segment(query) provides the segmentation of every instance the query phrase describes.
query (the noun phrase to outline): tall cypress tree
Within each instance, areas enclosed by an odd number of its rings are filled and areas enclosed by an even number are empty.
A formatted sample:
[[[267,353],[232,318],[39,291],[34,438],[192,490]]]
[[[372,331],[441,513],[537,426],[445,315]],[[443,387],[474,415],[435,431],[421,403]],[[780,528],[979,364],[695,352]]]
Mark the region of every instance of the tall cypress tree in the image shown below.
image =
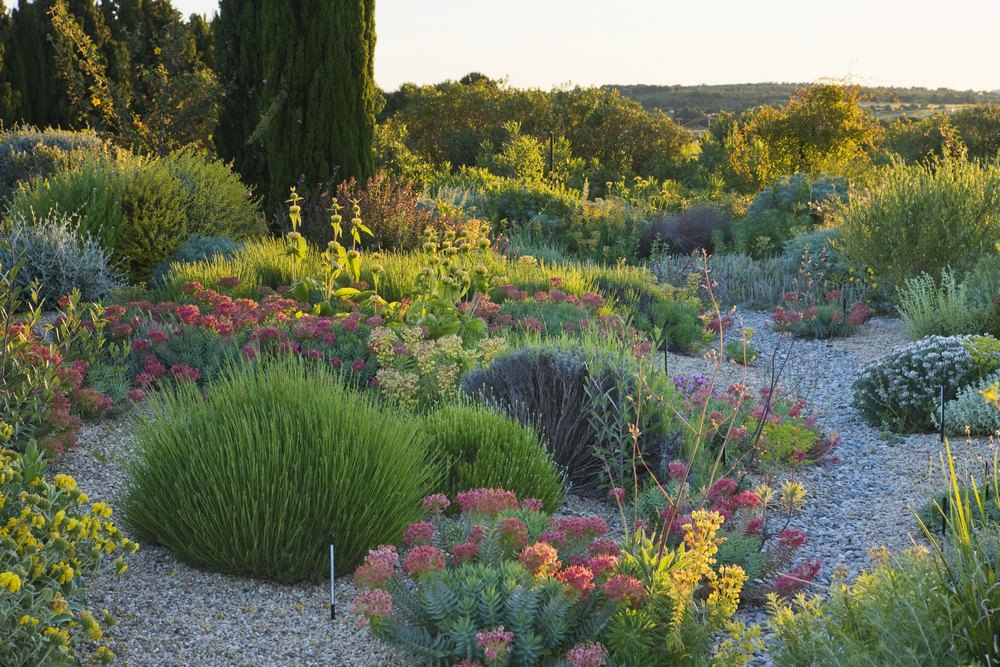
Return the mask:
[[[221,157],[232,162],[245,181],[254,185],[259,192],[266,192],[269,185],[267,165],[262,143],[258,140],[248,141],[261,121],[261,98],[263,86],[263,59],[261,48],[262,13],[264,0],[220,0],[218,17],[214,20],[214,50],[217,66],[216,71],[224,94],[219,111],[219,124],[215,136],[216,146]]]
[[[266,205],[273,210],[287,195],[288,187],[302,177],[309,186],[328,180],[336,172],[339,179],[366,179],[375,171],[372,146],[377,89],[374,83],[374,0],[302,0],[293,3],[270,0],[237,3],[260,7],[259,29],[250,33],[253,39],[259,38],[262,57],[256,105],[233,110],[248,116],[247,109],[256,108],[259,114],[254,131],[242,137],[260,141],[267,168]],[[216,55],[225,80],[234,81],[242,77],[254,81],[251,73],[257,64],[247,57],[248,72],[234,76],[224,62],[226,46],[220,39]],[[236,23],[236,14],[226,17],[227,1],[220,4],[220,38]],[[251,7],[240,7],[239,12],[252,13]],[[219,134],[229,134],[230,128]]]

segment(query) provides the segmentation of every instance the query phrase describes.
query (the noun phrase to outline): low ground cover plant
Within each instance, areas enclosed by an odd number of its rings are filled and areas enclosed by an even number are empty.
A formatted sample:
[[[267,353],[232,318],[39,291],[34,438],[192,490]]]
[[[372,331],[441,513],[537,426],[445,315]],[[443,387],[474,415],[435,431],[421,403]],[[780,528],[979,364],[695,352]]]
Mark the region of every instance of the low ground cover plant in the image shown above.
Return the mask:
[[[149,398],[150,416],[137,415],[137,454],[126,463],[128,479],[121,507],[128,524],[136,534],[170,547],[181,559],[204,568],[286,581],[318,578],[329,571],[328,547],[332,531],[337,547],[338,575],[350,571],[378,544],[397,541],[419,511],[420,499],[433,490],[441,473],[435,461],[429,460],[419,423],[343,386],[336,374],[315,363],[287,358],[275,362],[234,366],[200,391],[194,383],[180,383]]]
[[[790,292],[785,295],[785,303],[773,312],[771,325],[774,330],[800,337],[823,339],[847,336],[851,334],[871,316],[871,310],[864,302],[855,302],[848,307],[846,300],[840,290],[832,290],[823,295],[822,300],[814,300],[807,294],[796,292]]]
[[[456,521],[443,518],[451,501],[441,494],[424,499],[426,518],[407,529],[405,551],[388,544],[371,551],[353,577],[360,590],[350,608],[379,638],[397,644],[429,665],[466,664],[495,665],[710,664],[713,659],[727,660],[726,664],[746,664],[749,654],[728,644],[713,651],[714,635],[723,629],[730,638],[743,638],[744,626],[729,619],[735,613],[745,575],[738,567],[725,567],[717,574],[709,566],[720,542],[716,535],[723,518],[714,512],[695,512],[685,530],[686,548],[660,550],[640,532],[622,546],[607,538],[608,524],[596,517],[549,517],[531,500],[520,501],[515,494],[499,489],[475,489],[455,496],[462,512]],[[649,646],[658,646],[656,662],[650,663]],[[697,593],[707,589],[707,599]]]

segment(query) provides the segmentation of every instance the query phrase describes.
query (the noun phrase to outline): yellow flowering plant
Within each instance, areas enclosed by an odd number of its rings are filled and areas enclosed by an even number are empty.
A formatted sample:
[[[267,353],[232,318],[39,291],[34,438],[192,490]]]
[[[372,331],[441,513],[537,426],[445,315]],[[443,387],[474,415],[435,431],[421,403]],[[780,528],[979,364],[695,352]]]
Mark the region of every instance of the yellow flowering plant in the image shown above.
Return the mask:
[[[38,665],[79,664],[78,651],[84,645],[98,643],[104,636],[102,625],[112,622],[105,610],[100,621],[83,604],[88,583],[93,577],[107,573],[120,575],[128,569],[124,556],[137,552],[138,544],[125,537],[111,520],[112,510],[106,503],[96,502],[86,508],[89,499],[70,475],[58,474],[48,480],[44,475],[45,463],[36,445],[30,445],[23,454],[4,447],[0,442],[0,655],[6,667],[28,667]],[[99,645],[90,652],[96,661],[111,662],[115,656],[105,645]]]

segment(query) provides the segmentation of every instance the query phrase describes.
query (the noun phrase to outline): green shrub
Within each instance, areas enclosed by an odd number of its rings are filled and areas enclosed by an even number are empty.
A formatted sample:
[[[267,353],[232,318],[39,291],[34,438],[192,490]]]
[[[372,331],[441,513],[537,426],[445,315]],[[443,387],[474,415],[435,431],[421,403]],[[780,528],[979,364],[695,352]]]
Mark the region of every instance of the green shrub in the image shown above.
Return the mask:
[[[115,656],[106,646],[95,646],[103,637],[103,626],[114,622],[106,613],[99,621],[87,607],[87,591],[95,580],[105,583],[108,575],[123,574],[127,568],[125,557],[139,548],[109,520],[113,511],[106,503],[95,502],[85,509],[88,499],[70,475],[58,474],[51,479],[45,474],[45,462],[36,448],[22,454],[0,446],[0,541],[0,652],[7,667],[34,667],[40,665],[79,664],[88,652],[97,660],[108,662]],[[3,422],[3,441],[10,436],[11,425]]]
[[[50,128],[41,130],[27,125],[0,132],[0,202],[8,200],[17,192],[19,185],[28,183],[37,178],[44,178],[61,171],[68,170],[90,159],[104,155],[107,149],[105,144],[95,133],[88,131],[67,131]]]
[[[996,340],[985,336],[957,336],[949,337],[931,336],[893,351],[865,367],[853,386],[853,404],[867,421],[876,426],[886,426],[898,433],[932,428],[931,414],[939,406],[941,386],[945,386],[945,400],[953,400],[961,389],[991,373],[1000,363],[1000,355],[990,351]]]
[[[443,488],[446,495],[477,488],[502,488],[513,492],[522,498],[533,498],[541,501],[546,511],[554,511],[561,503],[563,491],[561,477],[535,431],[483,406],[447,406],[423,418],[423,428],[428,437],[432,455],[443,461],[448,471]]]
[[[992,251],[1000,236],[1000,166],[947,160],[936,163],[909,166],[896,164],[882,170],[873,187],[862,196],[854,198],[841,213],[840,235],[847,255],[854,264],[873,269],[878,281],[893,288],[902,286],[905,280],[925,272],[935,276],[949,266],[958,275],[965,274],[984,253]]]
[[[122,282],[122,276],[112,264],[108,252],[97,242],[89,237],[80,237],[75,230],[74,217],[51,211],[43,220],[23,219],[16,213],[9,222],[10,227],[0,233],[0,265],[11,266],[15,257],[24,257],[24,264],[17,275],[20,286],[28,289],[35,280],[40,284],[39,295],[51,309],[60,298],[78,288],[84,301],[104,300]]]
[[[824,177],[814,181],[804,174],[799,173],[785,179],[760,193],[750,205],[744,218],[735,222],[733,229],[733,239],[736,250],[759,258],[779,254],[787,241],[802,231],[810,231],[823,221],[826,210],[837,203],[847,201],[847,187],[844,179]]]
[[[906,325],[907,333],[913,341],[932,335],[945,336],[980,333],[983,326],[985,313],[974,308],[965,283],[959,283],[952,271],[944,269],[939,282],[927,272],[905,280],[905,287],[899,290],[899,303],[898,310]]]
[[[980,381],[969,385],[960,390],[954,400],[946,402],[944,419],[946,433],[953,436],[969,434],[976,435],[992,435],[1000,431],[1000,412],[983,401],[981,392],[1000,380],[1000,374],[994,373]],[[936,410],[931,415],[936,428],[940,428],[940,414]]]
[[[186,149],[158,159],[170,174],[179,180],[185,193],[185,210],[188,222],[187,231],[193,235],[223,237],[241,239],[264,233],[266,228],[258,200],[254,198],[250,189],[230,167],[222,161],[190,149]]]
[[[165,162],[137,159],[121,165],[123,227],[115,243],[116,256],[128,270],[131,279],[135,282],[147,280],[151,277],[153,266],[169,257],[188,235],[187,201],[189,196],[178,177],[172,175]]]
[[[129,476],[121,509],[134,530],[174,550],[182,560],[209,569],[288,581],[320,578],[329,570],[328,549],[332,532],[337,546],[337,574],[348,572],[376,545],[399,540],[405,526],[419,514],[420,499],[434,487],[439,470],[428,461],[418,424],[341,385],[336,376],[317,367],[289,361],[238,366],[205,388],[205,397],[189,382],[150,398],[151,415],[137,417],[137,454],[127,465]]]
[[[78,232],[96,239],[108,250],[114,249],[124,225],[121,182],[116,178],[116,168],[112,162],[105,160],[89,160],[75,169],[62,171],[44,178],[37,178],[29,184],[22,184],[10,203],[10,213],[12,217],[27,220],[47,218],[50,214],[76,215]]]
[[[981,257],[972,268],[966,278],[965,283],[972,306],[982,319],[983,332],[996,336],[1000,336],[1000,253],[990,253]]]
[[[791,271],[797,271],[802,267],[803,257],[807,255],[815,261],[824,260],[824,267],[829,279],[840,281],[847,281],[851,268],[840,246],[839,239],[839,234],[836,229],[824,228],[799,233],[785,242],[782,256],[786,266]]]

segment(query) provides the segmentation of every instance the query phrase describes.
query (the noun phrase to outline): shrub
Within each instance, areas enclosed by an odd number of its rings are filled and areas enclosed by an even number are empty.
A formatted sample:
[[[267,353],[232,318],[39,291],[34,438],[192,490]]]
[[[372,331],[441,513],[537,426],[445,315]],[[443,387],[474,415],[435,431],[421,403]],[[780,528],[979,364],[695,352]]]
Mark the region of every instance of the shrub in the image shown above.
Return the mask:
[[[745,218],[736,222],[733,228],[734,243],[738,251],[757,257],[771,256],[781,252],[785,243],[800,231],[809,231],[821,223],[827,210],[835,203],[847,201],[847,186],[843,179],[825,177],[813,181],[803,174],[794,174],[757,195],[749,207]]]
[[[853,405],[868,422],[876,426],[886,426],[896,432],[918,431],[932,427],[931,415],[939,403],[942,383],[944,387],[946,401],[954,399],[960,390],[992,372],[1000,362],[1000,356],[989,350],[996,342],[994,338],[983,336],[956,336],[950,337],[930,336],[892,352],[865,367],[853,386]]]
[[[260,210],[259,201],[253,197],[250,188],[243,184],[239,176],[226,163],[190,149],[185,149],[159,159],[166,171],[179,180],[185,193],[185,209],[188,233],[204,237],[213,236],[240,239],[264,233],[266,227]]]
[[[782,256],[786,266],[791,271],[798,271],[802,265],[803,257],[807,256],[817,261],[824,260],[826,273],[831,280],[846,281],[851,268],[840,246],[838,230],[831,228],[822,228],[797,234],[785,242]]]
[[[1000,166],[947,160],[939,163],[908,166],[899,164],[883,169],[872,188],[862,196],[855,198],[842,210],[840,232],[845,251],[852,262],[872,269],[880,282],[892,287],[903,286],[905,279],[924,273],[936,275],[949,266],[958,276],[967,271],[982,254],[992,250],[1000,237]]]
[[[651,378],[647,378],[642,394],[636,400],[636,382],[640,369],[636,362],[584,339],[584,353],[579,342],[569,342],[564,346],[529,346],[498,357],[487,368],[472,373],[462,380],[463,392],[495,405],[524,424],[534,426],[542,436],[553,459],[566,473],[576,492],[593,494],[601,483],[619,487],[631,473],[632,437],[628,429],[635,419],[638,404],[641,417],[639,448],[653,470],[660,455],[659,448],[671,425],[658,401],[670,391],[661,386],[650,387]]]
[[[169,257],[188,235],[189,225],[187,209],[189,195],[178,178],[172,174],[165,162],[135,159],[121,166],[122,192],[122,210],[124,225],[115,242],[115,256],[127,268],[130,278],[136,282],[148,280],[151,276],[153,266]]]
[[[183,264],[212,260],[216,258],[227,259],[243,247],[243,243],[224,236],[203,236],[195,234],[190,236],[167,260],[156,265],[153,270],[153,281],[158,284],[162,284],[166,278],[172,263]]]
[[[940,282],[927,273],[905,280],[905,287],[900,290],[898,310],[906,325],[907,333],[913,341],[932,335],[946,336],[981,333],[986,313],[977,311],[970,300],[966,284],[958,282],[953,272],[945,268],[941,274]]]
[[[516,493],[519,497],[538,499],[546,510],[553,511],[560,505],[562,498],[562,476],[557,470],[536,433],[531,429],[511,420],[504,415],[481,406],[447,406],[423,418],[423,428],[428,437],[432,456],[444,462],[447,472],[443,490],[448,495],[476,488],[499,487]]]
[[[981,257],[971,269],[964,283],[968,291],[969,301],[981,318],[982,322],[983,332],[996,336],[1000,336],[1000,253],[990,253]]]
[[[4,438],[4,446],[23,452],[32,442],[54,451],[73,444],[81,421],[70,413],[70,404],[60,384],[67,377],[59,350],[54,346],[45,344],[40,335],[41,304],[30,298],[19,277],[23,259],[15,256],[13,263],[0,265],[0,375],[3,379],[3,395],[0,401],[0,423],[8,425],[14,430]]]
[[[24,257],[24,263],[17,276],[20,285],[26,289],[36,280],[41,286],[39,296],[51,307],[61,298],[77,288],[85,301],[97,301],[107,298],[114,289],[122,284],[122,276],[112,264],[106,250],[92,238],[77,236],[73,217],[51,211],[45,218],[38,220],[24,219],[15,214],[7,229],[0,233],[0,242],[8,247],[0,247],[0,265],[11,266],[15,257]]]
[[[8,200],[17,192],[19,185],[30,182],[37,178],[45,178],[58,172],[70,169],[90,159],[103,155],[106,150],[105,144],[95,133],[87,131],[76,132],[48,128],[41,130],[27,125],[0,132],[0,202]]]
[[[113,163],[107,160],[88,160],[76,169],[61,171],[44,178],[37,178],[29,184],[22,184],[10,203],[10,217],[23,220],[44,219],[52,213],[76,216],[78,233],[82,236],[87,235],[99,241],[109,251],[114,249],[124,225],[121,184],[116,177],[116,170]]]
[[[947,402],[945,406],[945,432],[952,436],[969,434],[978,435],[992,435],[1000,431],[1000,412],[982,400],[982,392],[1000,380],[1000,374],[994,373],[980,381],[969,385],[958,391],[955,399]],[[940,428],[941,417],[938,410],[934,410],[931,415],[935,428]]]
[[[182,560],[209,569],[288,581],[319,578],[329,571],[328,548],[332,532],[337,546],[337,575],[352,570],[375,545],[399,539],[405,526],[415,518],[421,498],[435,485],[438,470],[428,462],[418,424],[341,385],[336,376],[317,367],[289,360],[234,367],[202,393],[190,382],[150,397],[151,415],[137,418],[138,454],[127,465],[129,475],[122,507],[130,527],[175,551]]]
[[[102,625],[110,625],[113,621],[107,614],[99,621],[87,607],[87,592],[92,582],[128,570],[124,555],[135,553],[139,545],[129,539],[109,520],[113,512],[106,503],[95,502],[85,509],[88,499],[69,475],[57,474],[50,480],[45,474],[45,463],[36,448],[24,454],[0,447],[0,532],[0,649],[4,665],[19,667],[53,664],[79,664],[85,646],[96,660],[109,663],[115,656],[105,645],[94,647],[104,636]],[[11,435],[11,425],[2,423],[4,441]]]
[[[646,258],[651,257],[656,246],[673,253],[688,254],[696,250],[714,251],[716,240],[725,240],[730,234],[732,222],[731,218],[718,208],[706,205],[697,205],[675,215],[661,215],[651,220],[639,241],[638,256]]]

